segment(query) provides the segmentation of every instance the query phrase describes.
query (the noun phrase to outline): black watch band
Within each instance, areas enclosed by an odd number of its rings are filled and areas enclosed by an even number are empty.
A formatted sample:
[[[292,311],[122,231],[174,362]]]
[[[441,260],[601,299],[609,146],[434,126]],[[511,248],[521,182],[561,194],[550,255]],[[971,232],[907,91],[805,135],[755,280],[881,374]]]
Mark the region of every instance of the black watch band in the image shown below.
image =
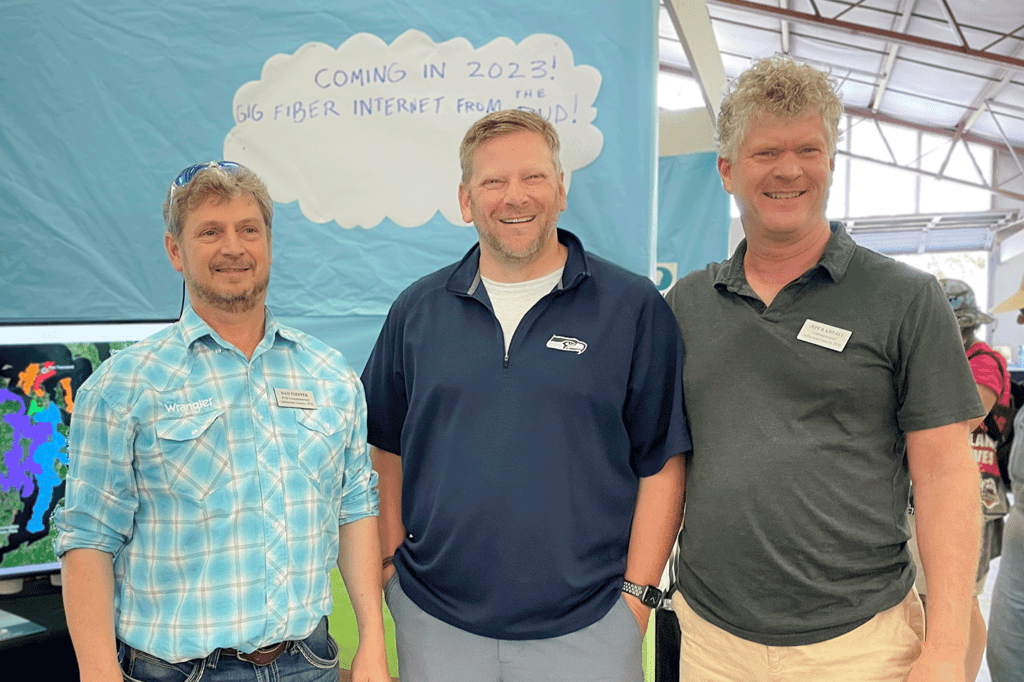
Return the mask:
[[[663,597],[663,592],[655,586],[640,586],[625,579],[621,591],[632,595],[636,597],[646,606],[650,608],[656,608],[661,605]]]

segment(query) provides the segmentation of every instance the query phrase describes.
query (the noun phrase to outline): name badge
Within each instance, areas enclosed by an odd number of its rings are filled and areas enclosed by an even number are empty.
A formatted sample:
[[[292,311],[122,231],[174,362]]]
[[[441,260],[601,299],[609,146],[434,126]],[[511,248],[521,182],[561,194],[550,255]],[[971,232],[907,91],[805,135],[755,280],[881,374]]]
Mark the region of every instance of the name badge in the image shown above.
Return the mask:
[[[312,409],[316,408],[314,394],[310,391],[275,388],[275,392],[278,406],[282,407],[291,408]]]
[[[843,351],[853,332],[826,324],[807,319],[797,337],[799,340],[839,352]]]

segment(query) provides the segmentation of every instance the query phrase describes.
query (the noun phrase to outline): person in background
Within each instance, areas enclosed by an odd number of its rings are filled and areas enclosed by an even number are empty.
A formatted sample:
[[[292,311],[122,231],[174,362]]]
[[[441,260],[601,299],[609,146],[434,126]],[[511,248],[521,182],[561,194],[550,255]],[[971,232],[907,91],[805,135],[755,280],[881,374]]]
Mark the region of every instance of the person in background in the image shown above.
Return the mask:
[[[61,558],[66,615],[83,682],[190,680],[335,682],[339,679],[338,647],[326,629],[332,600],[329,570],[338,564],[355,612],[360,640],[352,667],[353,681],[389,682],[383,635],[376,484],[365,442],[365,403],[360,382],[341,354],[308,335],[278,324],[265,305],[271,262],[272,201],[261,179],[237,163],[222,161],[194,165],[182,171],[170,185],[164,206],[165,247],[173,268],[183,274],[191,302],[177,323],[105,361],[78,392],[70,430],[66,506],[56,513],[55,551]]]
[[[461,261],[413,283],[393,304],[362,376],[367,391],[369,440],[380,481],[382,546],[387,602],[395,621],[400,678],[405,682],[642,681],[641,644],[651,607],[660,603],[659,583],[682,514],[683,456],[690,446],[682,402],[682,345],[672,313],[650,280],[587,253],[576,236],[556,226],[566,204],[557,133],[551,124],[534,112],[507,110],[491,113],[471,126],[460,147],[462,179],[458,192],[463,218],[475,224],[480,240]]]
[[[666,294],[681,326],[686,351],[683,374],[684,401],[693,439],[693,454],[688,458],[685,521],[680,532],[674,603],[682,631],[681,680],[692,682],[824,680],[831,682],[962,682],[979,534],[978,471],[968,448],[968,421],[984,414],[952,312],[935,278],[856,245],[841,224],[825,217],[842,105],[826,75],[783,56],[757,61],[734,82],[720,109],[718,165],[724,188],[735,197],[745,237],[730,259],[685,276]],[[914,485],[922,562],[930,584],[927,639],[907,541],[910,536],[906,513],[911,479]]]
[[[992,595],[992,606],[990,612],[986,659],[993,682],[1020,682],[1024,669],[1024,409],[1018,409],[1014,422],[1014,438],[1007,467],[1013,488],[1013,504],[1005,521],[999,567]],[[1017,310],[1017,324],[1024,324],[1024,280],[1020,290],[991,310],[996,314]]]
[[[996,460],[996,447],[1007,427],[1010,414],[1010,379],[1005,358],[975,336],[979,326],[993,322],[993,318],[978,308],[973,290],[965,282],[955,279],[939,279],[956,317],[978,393],[986,410],[986,416],[972,420],[967,424],[971,430],[971,449],[981,474],[982,529],[980,557],[975,581],[973,609],[971,614],[969,642],[965,663],[966,680],[972,681],[976,678],[984,655],[986,643],[986,629],[978,598],[984,590],[991,560],[998,550],[1006,501]],[[918,569],[915,586],[927,607],[927,581],[920,565],[915,533],[909,545]],[[914,531],[913,515],[910,520]]]

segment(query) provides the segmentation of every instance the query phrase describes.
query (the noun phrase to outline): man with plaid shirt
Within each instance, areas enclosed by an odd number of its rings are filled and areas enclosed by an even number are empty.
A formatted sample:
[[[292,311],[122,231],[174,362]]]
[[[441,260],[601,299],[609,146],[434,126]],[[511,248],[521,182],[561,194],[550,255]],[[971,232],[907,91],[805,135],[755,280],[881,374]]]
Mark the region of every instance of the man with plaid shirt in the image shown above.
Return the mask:
[[[376,482],[367,453],[364,397],[359,379],[339,353],[310,336],[278,324],[264,306],[271,262],[272,201],[259,177],[238,164],[222,161],[188,167],[170,186],[164,208],[166,248],[173,267],[184,275],[191,303],[178,323],[131,347],[103,364],[80,390],[70,431],[66,507],[56,515],[67,617],[83,681],[132,679],[259,680],[284,679],[306,682],[338,679],[338,647],[328,634],[326,617],[332,606],[329,571],[336,562],[346,582],[358,622],[360,643],[353,664],[353,680],[389,680],[383,639]]]

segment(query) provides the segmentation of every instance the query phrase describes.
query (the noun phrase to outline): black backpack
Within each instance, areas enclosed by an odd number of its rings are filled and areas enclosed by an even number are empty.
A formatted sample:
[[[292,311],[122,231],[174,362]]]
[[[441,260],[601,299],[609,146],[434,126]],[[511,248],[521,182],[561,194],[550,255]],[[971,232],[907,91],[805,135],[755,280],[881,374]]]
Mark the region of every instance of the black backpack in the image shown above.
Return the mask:
[[[1010,486],[1010,479],[1008,467],[1010,453],[1015,435],[1014,422],[1017,412],[1024,403],[1024,385],[1010,377],[1009,382],[1010,394],[1008,407],[997,403],[986,416],[982,425],[988,434],[996,443],[996,457],[1001,477],[1006,485]],[[969,355],[968,359],[975,357],[980,354],[988,354],[993,356],[1001,370],[1005,372],[1004,364],[998,360],[1004,360],[1001,355],[996,359],[996,352],[985,349],[979,349]],[[997,420],[1001,416],[1005,417],[1005,425],[1004,430],[1000,431]]]

